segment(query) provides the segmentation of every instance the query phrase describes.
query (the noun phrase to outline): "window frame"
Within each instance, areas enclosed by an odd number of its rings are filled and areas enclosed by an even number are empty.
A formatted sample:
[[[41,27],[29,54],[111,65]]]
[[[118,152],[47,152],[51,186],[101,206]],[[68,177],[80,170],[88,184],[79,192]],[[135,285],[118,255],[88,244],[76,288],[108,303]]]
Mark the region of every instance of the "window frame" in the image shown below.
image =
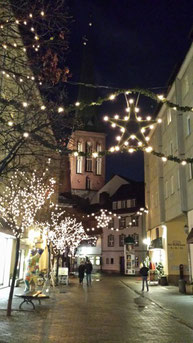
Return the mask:
[[[191,133],[191,120],[189,115],[186,119],[187,121],[187,130],[186,134],[188,137]]]
[[[102,157],[97,157],[96,160],[96,175],[100,175],[98,176],[102,175]],[[96,146],[96,150],[98,153],[102,151],[102,145],[99,143],[97,143]]]
[[[110,247],[114,247],[115,242],[115,238],[113,234],[109,234],[107,237],[107,246]],[[113,240],[110,239],[111,237],[112,239]]]
[[[122,233],[123,234],[119,235],[119,247],[124,247],[124,242],[126,235]]]
[[[125,229],[126,227],[126,216],[121,216],[121,218],[119,220],[119,229]]]
[[[85,160],[85,172],[93,172],[93,166],[92,151],[92,143],[90,141],[86,141],[85,146],[85,150],[86,154],[89,154],[89,156],[86,155]]]

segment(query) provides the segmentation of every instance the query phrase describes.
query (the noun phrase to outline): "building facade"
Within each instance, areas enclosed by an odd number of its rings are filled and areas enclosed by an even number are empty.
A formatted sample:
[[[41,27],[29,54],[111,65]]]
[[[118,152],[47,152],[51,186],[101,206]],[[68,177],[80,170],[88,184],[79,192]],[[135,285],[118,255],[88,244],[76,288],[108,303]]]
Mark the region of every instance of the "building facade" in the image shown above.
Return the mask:
[[[100,153],[100,152],[105,150],[105,133],[76,130],[72,135],[72,149],[77,151],[80,154],[77,156],[72,155],[70,158],[71,178],[71,189],[72,193],[79,196],[83,198],[89,198],[90,201],[99,190],[104,186],[105,180],[105,157],[92,157],[94,152]],[[81,152],[87,154],[89,154],[85,156],[81,156]]]
[[[118,175],[115,175],[99,190],[93,199],[93,203],[97,204],[103,209],[108,208],[107,215],[111,221],[107,225],[102,227],[102,239],[101,243],[102,259],[102,271],[112,273],[118,273],[127,274],[125,266],[125,254],[124,250],[125,242],[128,237],[133,241],[133,250],[135,257],[135,273],[138,274],[140,265],[144,260],[146,256],[147,247],[143,244],[143,240],[145,237],[145,224],[144,215],[139,215],[138,210],[144,208],[144,184],[142,183],[132,181]]]
[[[164,272],[168,277],[168,281],[177,284],[179,277],[179,265],[182,264],[185,277],[192,275],[193,271],[190,267],[190,263],[192,256],[192,248],[190,254],[187,242],[187,235],[184,230],[187,224],[190,232],[193,222],[192,218],[193,208],[193,182],[192,163],[183,164],[177,163],[151,155],[145,154],[145,161],[146,205],[149,210],[147,218],[147,235],[149,239],[150,255],[152,262],[157,263],[162,262],[164,266]],[[185,112],[177,111],[175,107],[171,108],[163,104],[157,116],[162,119],[162,124],[156,127],[151,134],[150,143],[154,150],[167,156],[176,156],[182,160],[189,157],[193,157],[193,118],[191,112]],[[192,82],[193,74],[193,46],[192,44],[171,86],[166,99],[181,106],[193,106],[193,98],[192,100],[193,86]]]

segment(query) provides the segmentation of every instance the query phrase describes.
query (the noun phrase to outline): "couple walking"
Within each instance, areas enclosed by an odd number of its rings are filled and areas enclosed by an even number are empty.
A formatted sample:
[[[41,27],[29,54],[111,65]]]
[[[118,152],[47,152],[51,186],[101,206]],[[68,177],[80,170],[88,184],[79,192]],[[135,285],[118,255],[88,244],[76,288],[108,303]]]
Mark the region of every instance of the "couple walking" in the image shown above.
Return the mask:
[[[82,284],[83,282],[84,276],[85,271],[86,273],[87,286],[91,285],[91,273],[93,268],[92,266],[92,262],[91,264],[90,260],[88,260],[84,263],[83,260],[79,266],[78,270],[79,274],[79,283]]]

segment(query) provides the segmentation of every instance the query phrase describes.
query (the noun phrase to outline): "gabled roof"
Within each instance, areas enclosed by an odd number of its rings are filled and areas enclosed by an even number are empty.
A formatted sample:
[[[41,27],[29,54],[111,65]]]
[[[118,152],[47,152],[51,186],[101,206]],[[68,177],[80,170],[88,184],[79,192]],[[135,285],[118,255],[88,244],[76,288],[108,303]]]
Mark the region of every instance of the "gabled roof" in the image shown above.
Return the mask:
[[[144,202],[144,183],[142,182],[131,182],[130,184],[126,184],[121,186],[115,193],[111,198],[112,201],[126,200],[129,199],[136,199],[140,202]]]
[[[128,182],[133,182],[133,183],[137,182],[137,181],[127,178],[126,177],[119,174],[113,174],[107,183],[111,181],[115,176],[117,176],[123,179]]]

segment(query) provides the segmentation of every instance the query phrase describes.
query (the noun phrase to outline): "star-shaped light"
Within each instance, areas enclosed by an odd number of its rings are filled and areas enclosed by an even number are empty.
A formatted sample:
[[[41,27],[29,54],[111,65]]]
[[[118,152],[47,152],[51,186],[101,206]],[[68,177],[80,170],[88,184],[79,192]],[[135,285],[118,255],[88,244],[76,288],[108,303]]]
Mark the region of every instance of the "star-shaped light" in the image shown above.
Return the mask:
[[[147,116],[145,120],[139,115],[139,108],[135,107],[134,101],[135,100],[131,99],[128,101],[128,105],[126,109],[126,113],[122,120],[119,117],[119,115],[115,114],[114,118],[110,118],[107,116],[104,117],[104,120],[110,122],[112,127],[115,128],[117,127],[120,128],[120,135],[116,137],[117,142],[118,142],[116,146],[110,148],[110,152],[119,151],[127,151],[131,153],[137,150],[144,150],[150,153],[153,149],[148,144],[149,139],[150,139],[148,135],[151,129],[153,129],[156,123],[161,123],[161,119],[156,120],[152,120],[150,116]]]

